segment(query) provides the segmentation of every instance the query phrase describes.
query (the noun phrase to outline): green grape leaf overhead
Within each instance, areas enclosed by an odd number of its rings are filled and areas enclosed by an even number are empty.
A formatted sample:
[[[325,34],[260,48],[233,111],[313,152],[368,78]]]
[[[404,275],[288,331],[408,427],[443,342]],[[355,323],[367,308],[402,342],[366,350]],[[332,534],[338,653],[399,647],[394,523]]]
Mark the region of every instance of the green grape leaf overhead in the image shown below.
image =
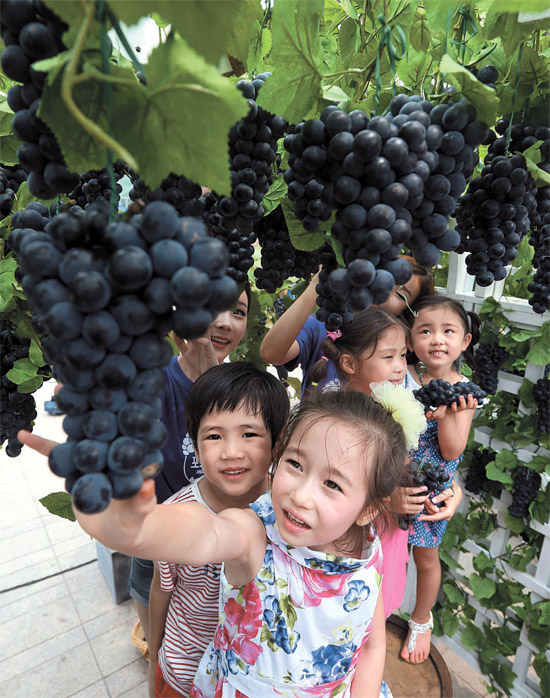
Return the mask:
[[[454,86],[477,110],[477,118],[483,121],[487,124],[494,124],[499,111],[499,101],[494,89],[488,87],[479,81],[472,73],[452,59],[447,53],[442,59],[440,65],[441,72],[445,74],[445,81]]]
[[[290,0],[276,3],[273,9],[272,31],[273,37],[273,47],[271,53],[271,62],[273,66],[273,74],[263,87],[259,95],[258,103],[269,112],[280,114],[290,122],[297,122],[307,114],[319,96],[324,67],[324,60],[320,34],[320,22],[323,12],[323,0]]]

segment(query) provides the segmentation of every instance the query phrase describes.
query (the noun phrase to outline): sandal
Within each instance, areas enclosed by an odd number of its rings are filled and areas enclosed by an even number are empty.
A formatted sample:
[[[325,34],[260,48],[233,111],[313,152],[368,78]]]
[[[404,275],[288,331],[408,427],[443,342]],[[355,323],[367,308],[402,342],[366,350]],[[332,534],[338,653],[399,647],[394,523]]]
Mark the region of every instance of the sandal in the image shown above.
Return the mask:
[[[139,620],[131,631],[131,641],[134,646],[139,650],[147,661],[150,661],[149,650],[148,645],[144,637],[143,629]]]
[[[410,655],[415,649],[418,636],[432,630],[434,626],[432,613],[430,612],[429,621],[423,624],[416,623],[411,617],[408,621],[408,625],[411,631],[407,645],[407,649]],[[428,656],[423,660],[419,662],[413,662],[408,659],[406,659],[400,655],[400,658],[405,662],[416,665],[421,664],[427,660],[429,656],[428,652]]]

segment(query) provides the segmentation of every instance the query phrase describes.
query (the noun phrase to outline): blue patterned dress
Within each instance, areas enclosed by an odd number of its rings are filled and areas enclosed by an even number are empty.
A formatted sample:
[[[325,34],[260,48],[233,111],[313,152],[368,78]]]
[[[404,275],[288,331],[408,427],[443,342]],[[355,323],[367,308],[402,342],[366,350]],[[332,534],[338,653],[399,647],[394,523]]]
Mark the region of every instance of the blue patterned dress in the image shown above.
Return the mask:
[[[378,537],[374,534],[363,559],[346,558],[288,546],[278,532],[269,491],[251,505],[266,527],[266,550],[262,566],[255,578],[245,586],[235,587],[228,582],[222,569],[220,589],[220,618],[214,641],[207,650],[200,664],[191,693],[192,698],[329,698],[334,695],[349,698],[354,671],[363,644],[368,639],[380,586],[381,549]],[[380,696],[392,696],[383,682]]]

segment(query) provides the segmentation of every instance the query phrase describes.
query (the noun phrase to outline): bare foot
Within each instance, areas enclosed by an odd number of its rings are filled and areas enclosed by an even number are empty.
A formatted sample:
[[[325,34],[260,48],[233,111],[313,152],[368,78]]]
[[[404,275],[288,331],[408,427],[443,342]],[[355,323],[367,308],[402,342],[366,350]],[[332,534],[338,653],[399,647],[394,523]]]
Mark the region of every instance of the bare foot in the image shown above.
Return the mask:
[[[426,628],[425,632],[420,632],[416,634],[416,640],[414,649],[409,653],[408,645],[412,630],[409,628],[407,636],[400,654],[401,658],[413,664],[420,664],[428,658],[430,650],[431,634],[431,628]],[[431,621],[431,617],[425,624],[417,624],[420,625],[427,625]]]

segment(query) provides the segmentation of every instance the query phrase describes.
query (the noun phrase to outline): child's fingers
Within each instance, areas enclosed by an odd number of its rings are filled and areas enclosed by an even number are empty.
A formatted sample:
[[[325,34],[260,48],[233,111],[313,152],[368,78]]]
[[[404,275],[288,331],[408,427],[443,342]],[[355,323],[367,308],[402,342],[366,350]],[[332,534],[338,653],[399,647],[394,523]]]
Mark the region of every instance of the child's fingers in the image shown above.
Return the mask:
[[[29,432],[25,430],[20,430],[17,435],[18,440],[23,444],[28,446],[32,449],[45,456],[48,457],[53,449],[58,443],[52,440],[46,439],[38,435]]]

